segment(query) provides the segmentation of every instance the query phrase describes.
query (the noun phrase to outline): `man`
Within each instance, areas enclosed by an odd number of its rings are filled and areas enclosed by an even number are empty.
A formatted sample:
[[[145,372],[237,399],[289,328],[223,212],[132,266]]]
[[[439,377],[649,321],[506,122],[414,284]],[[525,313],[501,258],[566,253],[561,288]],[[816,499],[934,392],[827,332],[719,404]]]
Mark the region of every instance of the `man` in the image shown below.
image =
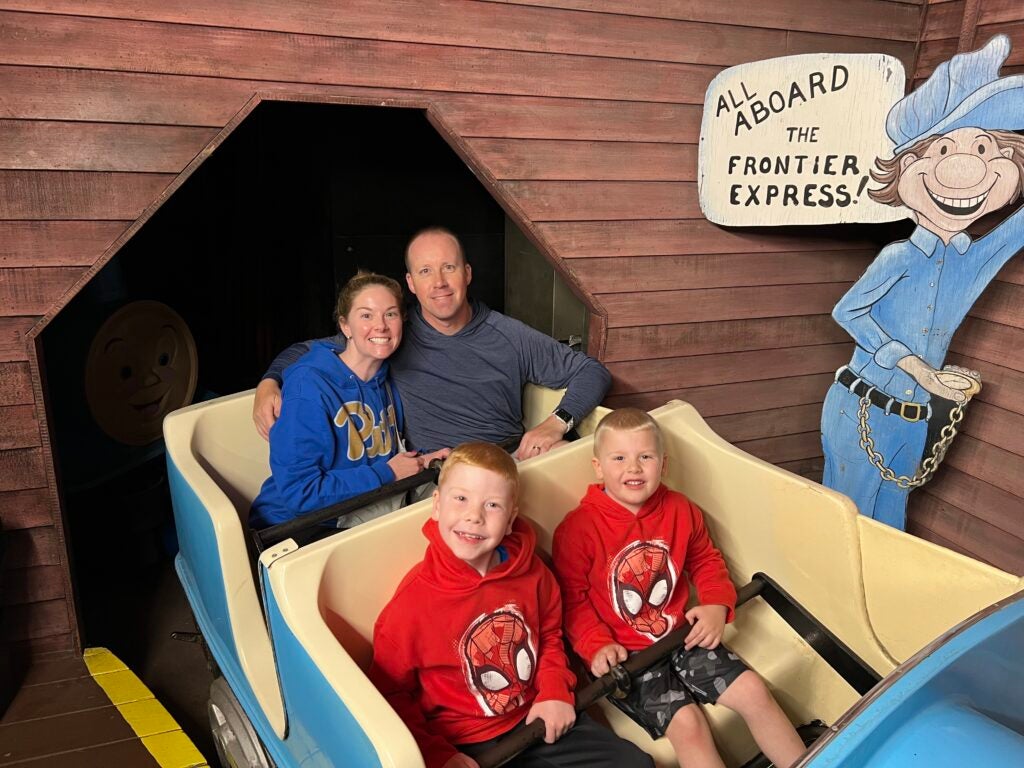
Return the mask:
[[[423,230],[411,239],[406,251],[407,285],[420,302],[407,321],[404,343],[391,358],[391,374],[403,397],[408,447],[427,452],[473,440],[497,443],[520,434],[522,427],[522,388],[528,382],[568,390],[557,408],[543,423],[523,434],[515,454],[520,460],[545,453],[562,442],[566,433],[600,403],[610,384],[610,374],[599,362],[469,298],[467,291],[472,279],[472,267],[466,262],[459,240],[447,229],[436,227]],[[280,374],[307,350],[308,342],[292,346],[276,359],[257,388],[252,418],[265,439],[280,410]],[[331,340],[344,346],[344,336]]]

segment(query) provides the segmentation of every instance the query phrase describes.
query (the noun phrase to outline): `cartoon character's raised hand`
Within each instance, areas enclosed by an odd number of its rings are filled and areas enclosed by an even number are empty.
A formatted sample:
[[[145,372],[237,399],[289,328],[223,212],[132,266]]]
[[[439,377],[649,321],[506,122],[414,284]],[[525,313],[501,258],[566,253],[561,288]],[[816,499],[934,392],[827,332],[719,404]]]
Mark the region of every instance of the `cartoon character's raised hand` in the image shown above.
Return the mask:
[[[946,385],[940,377],[940,372],[929,365],[919,357],[911,355],[900,360],[896,365],[917,381],[919,385],[932,394],[962,404],[967,398],[963,387],[956,388]]]

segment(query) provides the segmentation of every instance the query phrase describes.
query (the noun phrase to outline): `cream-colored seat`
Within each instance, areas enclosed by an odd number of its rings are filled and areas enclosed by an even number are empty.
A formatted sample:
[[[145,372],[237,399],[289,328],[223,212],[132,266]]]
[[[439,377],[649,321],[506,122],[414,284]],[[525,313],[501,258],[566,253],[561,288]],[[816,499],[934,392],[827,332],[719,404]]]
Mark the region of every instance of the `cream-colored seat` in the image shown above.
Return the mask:
[[[268,443],[258,435],[252,420],[253,390],[182,408],[165,418],[164,431],[180,543],[179,572],[210,646],[227,673],[235,666],[273,730],[282,738],[286,728],[286,719],[270,640],[266,629],[247,547],[247,520],[251,504],[270,472]],[[560,401],[562,392],[530,385],[524,390],[524,424],[532,426],[546,418]],[[605,409],[597,409],[578,427],[582,433],[591,433]],[[240,698],[245,698],[245,691],[236,691]]]
[[[1020,580],[931,544],[860,518],[847,498],[754,458],[718,439],[690,405],[674,402],[652,412],[663,428],[670,457],[666,481],[702,506],[712,535],[728,561],[734,582],[744,584],[757,570],[769,574],[876,670],[885,675],[896,663],[975,610],[1019,589]],[[279,559],[269,571],[274,594],[289,596],[284,612],[290,627],[349,707],[363,711],[361,722],[382,735],[375,743],[385,765],[420,765],[415,746],[379,725],[394,715],[362,674],[371,660],[372,623],[408,568],[420,559],[426,544],[419,529],[430,510],[427,501]],[[736,622],[727,630],[726,641],[765,678],[789,716],[796,724],[819,718],[832,723],[858,699],[858,694],[815,654],[769,607],[756,599],[740,609]],[[590,437],[568,447],[522,464],[522,514],[537,528],[539,547],[549,551],[553,530],[592,481]],[[720,707],[707,707],[715,737],[729,766],[743,764],[756,750],[738,717]],[[655,743],[613,707],[603,706],[612,727],[653,754],[660,766],[676,764],[666,739]],[[904,591],[896,600],[879,595],[876,575],[863,576],[866,564]],[[871,600],[865,593],[865,580],[871,587]],[[914,602],[913,612],[901,607]]]

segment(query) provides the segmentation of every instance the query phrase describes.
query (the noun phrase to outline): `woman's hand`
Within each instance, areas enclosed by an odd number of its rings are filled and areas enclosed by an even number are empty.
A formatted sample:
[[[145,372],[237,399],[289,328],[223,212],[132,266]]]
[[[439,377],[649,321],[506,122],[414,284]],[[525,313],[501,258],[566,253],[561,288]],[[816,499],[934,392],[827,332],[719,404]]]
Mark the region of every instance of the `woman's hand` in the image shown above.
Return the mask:
[[[420,455],[419,457],[422,469],[426,469],[430,467],[431,462],[438,460],[442,461],[448,457],[452,449],[448,448],[443,448],[436,451]]]
[[[420,457],[413,451],[408,451],[394,455],[387,463],[395,475],[395,480],[401,480],[418,473],[421,469]]]

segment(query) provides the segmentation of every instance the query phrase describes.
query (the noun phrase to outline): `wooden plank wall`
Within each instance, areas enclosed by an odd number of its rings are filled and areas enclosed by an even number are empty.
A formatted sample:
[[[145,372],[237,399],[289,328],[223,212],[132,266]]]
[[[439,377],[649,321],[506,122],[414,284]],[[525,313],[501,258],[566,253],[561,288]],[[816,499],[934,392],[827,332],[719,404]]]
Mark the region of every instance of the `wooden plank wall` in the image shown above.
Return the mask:
[[[819,410],[832,371],[849,357],[850,342],[827,316],[834,302],[870,261],[878,246],[863,230],[771,233],[720,230],[701,219],[695,198],[696,148],[704,89],[720,68],[751,60],[813,51],[886,52],[899,57],[911,73],[926,15],[922,3],[878,0],[766,0],[738,5],[717,0],[514,0],[508,3],[455,0],[308,0],[227,0],[206,4],[173,0],[0,0],[0,501],[0,523],[8,532],[2,579],[2,637],[39,649],[71,647],[76,641],[64,546],[47,448],[43,406],[33,385],[25,336],[256,91],[430,100],[483,167],[499,181],[583,286],[608,313],[604,357],[616,378],[609,404],[656,405],[673,396],[692,400],[722,434],[758,455],[803,473],[820,473]],[[982,464],[994,473],[1013,465],[991,461],[991,452],[1014,457],[1011,435],[1024,433],[979,407],[944,486],[974,491]],[[982,301],[989,308],[969,323],[982,342],[960,340],[974,355],[994,347],[1006,382],[1020,381],[1008,350],[1024,348],[1005,318],[1008,281]],[[1024,496],[1012,475],[1005,473],[992,494]],[[1002,346],[990,325],[1019,343]],[[942,29],[956,27],[954,1]]]
[[[1024,573],[1024,398],[1024,259],[1019,255],[1006,266],[981,297],[954,338],[948,362],[967,365],[983,372],[984,389],[968,413],[963,429],[936,480],[912,496],[907,530],[1018,574]],[[917,85],[924,81],[937,65],[958,52],[975,50],[999,32],[1008,35],[1013,43],[1010,57],[1002,70],[1003,75],[1024,73],[1024,5],[1017,0],[934,0],[927,7],[917,68],[913,79]]]

